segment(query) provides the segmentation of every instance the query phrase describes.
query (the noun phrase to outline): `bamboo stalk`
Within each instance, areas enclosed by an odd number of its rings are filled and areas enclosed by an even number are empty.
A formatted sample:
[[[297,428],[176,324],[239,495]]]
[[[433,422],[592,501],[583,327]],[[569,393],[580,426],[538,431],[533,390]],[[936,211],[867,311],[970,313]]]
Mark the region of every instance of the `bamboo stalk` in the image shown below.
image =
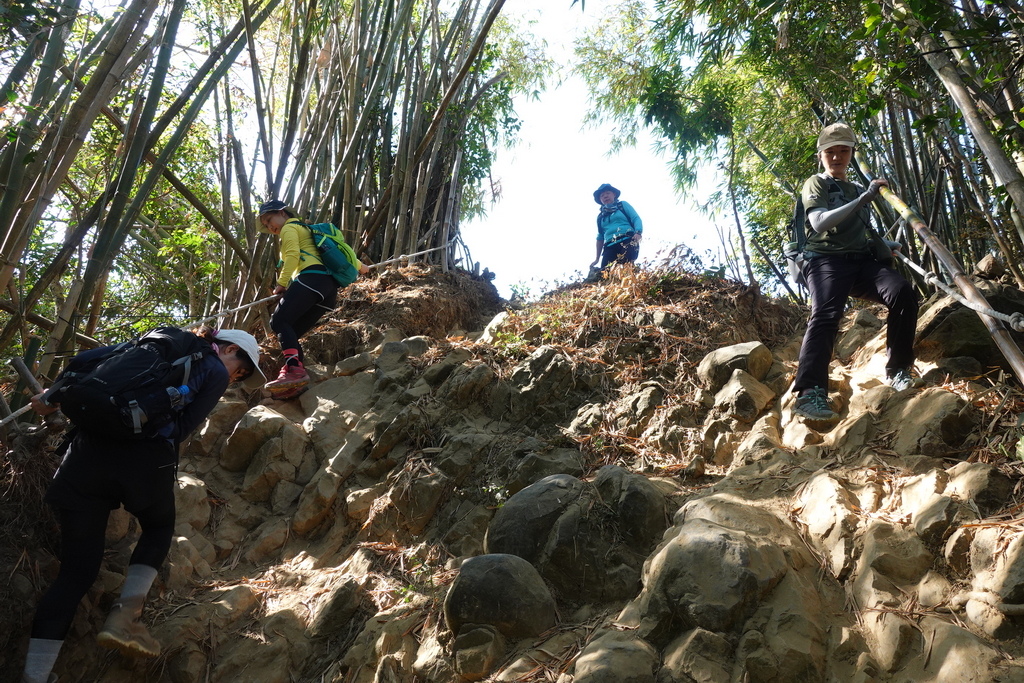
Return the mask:
[[[881,187],[881,196],[899,212],[941,263],[967,300],[977,305],[991,308],[985,298],[966,274],[955,258],[942,243],[938,241],[918,213],[911,208],[898,196],[886,187]],[[999,320],[985,314],[977,312],[998,347],[1020,381],[1024,384],[1024,355],[1014,341],[1003,323]],[[857,161],[864,173],[869,176],[866,165],[861,157]]]

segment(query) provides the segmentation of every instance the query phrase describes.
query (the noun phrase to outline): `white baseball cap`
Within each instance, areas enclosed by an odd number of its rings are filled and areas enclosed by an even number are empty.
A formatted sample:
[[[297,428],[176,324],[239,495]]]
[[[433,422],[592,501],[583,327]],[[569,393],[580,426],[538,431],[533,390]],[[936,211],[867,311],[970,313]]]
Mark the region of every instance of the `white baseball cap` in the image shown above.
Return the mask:
[[[253,362],[255,371],[241,383],[248,389],[255,389],[261,387],[268,381],[259,366],[260,354],[260,348],[254,336],[244,331],[231,329],[221,329],[214,333],[215,339],[237,345],[249,358]]]

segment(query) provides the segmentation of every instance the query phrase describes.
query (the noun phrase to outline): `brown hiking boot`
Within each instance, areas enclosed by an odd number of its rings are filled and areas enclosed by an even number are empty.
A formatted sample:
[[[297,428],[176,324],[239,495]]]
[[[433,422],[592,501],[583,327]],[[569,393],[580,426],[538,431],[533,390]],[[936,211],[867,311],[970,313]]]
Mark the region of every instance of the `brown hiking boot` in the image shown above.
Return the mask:
[[[97,637],[97,643],[103,647],[110,649],[116,649],[126,656],[151,658],[159,656],[161,649],[160,644],[149,633],[147,628],[139,619],[141,612],[141,601],[138,608],[134,610],[131,606],[116,603],[108,616],[102,629]]]

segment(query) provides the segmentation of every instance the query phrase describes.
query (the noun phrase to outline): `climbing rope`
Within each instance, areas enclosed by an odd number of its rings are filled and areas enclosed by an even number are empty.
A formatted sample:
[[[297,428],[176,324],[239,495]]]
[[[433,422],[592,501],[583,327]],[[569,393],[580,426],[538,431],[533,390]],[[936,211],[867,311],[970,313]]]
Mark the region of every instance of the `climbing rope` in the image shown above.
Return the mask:
[[[1015,331],[1024,333],[1024,313],[1018,312],[1011,314],[1005,314],[988,307],[969,301],[958,292],[942,281],[937,274],[926,270],[914,262],[908,257],[898,251],[894,254],[905,264],[917,272],[928,282],[965,306],[987,316],[1004,321]]]
[[[270,302],[279,299],[281,296],[276,294],[271,296],[237,307],[220,312],[192,323],[180,326],[184,329],[193,328],[203,324],[211,322],[236,312],[242,311],[251,307]],[[409,254],[404,254],[391,259],[367,266],[368,269],[375,269],[379,267],[436,251],[449,248],[457,240],[453,239],[446,244],[438,247],[437,247]]]
[[[437,247],[405,255],[406,254],[400,255],[391,259],[367,266],[370,269],[374,269],[392,263],[440,250],[450,248],[457,240],[454,238],[444,245]]]
[[[193,328],[218,319],[239,311],[261,304],[273,301],[279,299],[280,295],[276,294],[235,308],[226,310],[192,323],[180,326],[184,329]]]

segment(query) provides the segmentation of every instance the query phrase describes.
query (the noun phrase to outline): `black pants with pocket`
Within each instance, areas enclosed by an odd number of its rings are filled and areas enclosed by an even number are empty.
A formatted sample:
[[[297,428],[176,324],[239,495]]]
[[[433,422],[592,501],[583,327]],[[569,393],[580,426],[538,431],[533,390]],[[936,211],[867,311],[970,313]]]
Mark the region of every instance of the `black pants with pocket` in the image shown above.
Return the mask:
[[[282,350],[297,349],[299,353],[299,360],[303,361],[303,352],[298,340],[308,331],[327,313],[334,310],[337,302],[338,286],[333,277],[323,272],[318,272],[320,267],[312,267],[299,273],[298,277],[292,281],[271,317],[271,329],[277,334]]]
[[[805,271],[811,298],[811,314],[801,347],[794,391],[817,387],[828,388],[828,370],[840,322],[849,296],[883,304],[888,308],[887,333],[887,372],[909,367],[915,362],[913,348],[918,312],[918,297],[911,284],[898,272],[867,255],[819,255],[809,259]]]

